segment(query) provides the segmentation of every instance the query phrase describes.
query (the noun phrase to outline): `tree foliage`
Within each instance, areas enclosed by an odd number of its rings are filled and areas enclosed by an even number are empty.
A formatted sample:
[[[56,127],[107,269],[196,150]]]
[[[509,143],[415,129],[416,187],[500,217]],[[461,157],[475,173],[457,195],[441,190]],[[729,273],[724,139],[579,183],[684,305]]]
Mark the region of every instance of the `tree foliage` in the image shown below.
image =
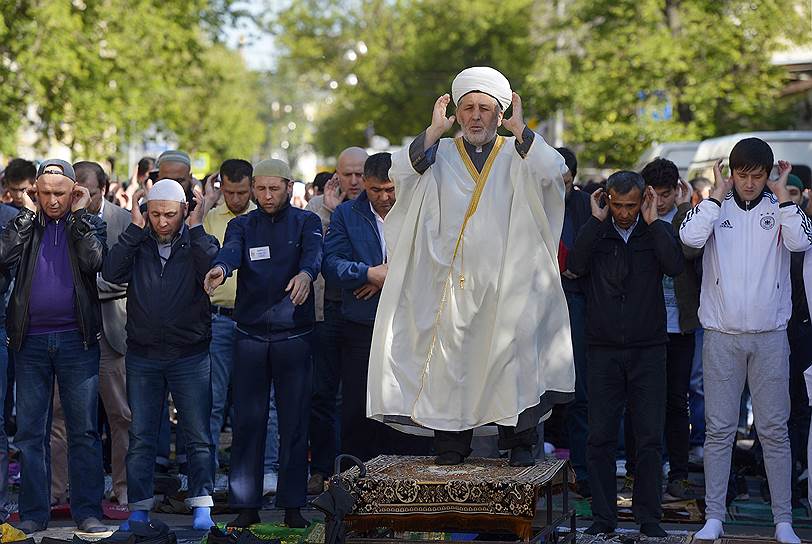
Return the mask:
[[[77,157],[97,159],[116,154],[125,142],[140,139],[146,130],[157,127],[173,134],[186,149],[217,154],[230,152],[242,144],[241,155],[254,153],[261,142],[262,127],[256,128],[262,104],[240,57],[217,43],[222,25],[239,16],[229,0],[179,0],[168,2],[153,0],[12,0],[0,4],[0,121],[6,129],[0,142],[0,151],[14,152],[16,130],[29,112],[41,141],[57,140],[71,148]]]
[[[348,145],[363,144],[367,126],[396,143],[426,127],[434,98],[448,90],[455,73],[467,66],[486,64],[502,70],[522,96],[528,112],[543,121],[560,108],[565,118],[564,142],[579,149],[585,161],[598,165],[629,166],[652,141],[698,139],[753,128],[768,129],[788,127],[785,103],[778,99],[786,78],[784,70],[770,64],[770,53],[806,37],[804,23],[810,19],[802,3],[792,0],[508,0],[496,4],[479,0],[360,0],[350,1],[300,0],[281,14],[275,31],[285,52],[280,62],[293,66],[335,99],[322,107],[315,142],[321,151],[330,155]],[[358,55],[358,41],[365,43],[367,54]],[[346,84],[349,73],[357,77],[357,85]]]

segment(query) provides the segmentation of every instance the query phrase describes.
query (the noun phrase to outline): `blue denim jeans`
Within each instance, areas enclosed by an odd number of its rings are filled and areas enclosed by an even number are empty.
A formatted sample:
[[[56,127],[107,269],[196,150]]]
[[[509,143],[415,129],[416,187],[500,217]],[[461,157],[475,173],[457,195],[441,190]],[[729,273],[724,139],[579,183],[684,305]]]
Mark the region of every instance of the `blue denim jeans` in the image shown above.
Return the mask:
[[[101,443],[97,428],[98,414],[99,345],[85,346],[79,331],[26,336],[20,351],[15,352],[17,387],[21,394],[17,396],[17,412],[18,430],[14,440],[21,453],[20,519],[47,525],[50,515],[50,485],[49,448],[48,444],[54,376],[58,382],[68,436],[68,461],[72,517],[78,524],[90,517],[101,519],[101,502],[104,490],[104,478]]]
[[[167,392],[171,393],[178,412],[180,432],[185,439],[186,450],[189,466],[189,490],[186,502],[189,507],[212,506],[213,476],[213,448],[210,429],[211,393],[211,374],[209,353],[204,353],[170,361],[149,359],[128,353],[126,357],[127,385],[128,398],[132,414],[132,423],[130,429],[130,442],[126,460],[127,470],[129,510],[150,510],[154,501],[153,472],[157,449],[158,433]]]
[[[5,327],[0,324],[0,523],[5,522],[8,516],[8,489],[7,491],[8,479],[6,476],[8,472],[8,438],[5,430],[4,407],[7,388],[7,374],[9,357],[6,339],[7,339]]]
[[[215,447],[215,458],[216,468],[220,468],[217,456],[221,429],[225,418],[225,411],[227,403],[233,368],[233,355],[236,327],[236,323],[229,317],[216,314],[212,314],[212,338],[210,346],[210,350],[212,373],[212,399],[211,430],[213,443]],[[274,394],[272,389],[271,393],[265,452],[264,469],[265,473],[278,472],[279,443],[277,414]]]

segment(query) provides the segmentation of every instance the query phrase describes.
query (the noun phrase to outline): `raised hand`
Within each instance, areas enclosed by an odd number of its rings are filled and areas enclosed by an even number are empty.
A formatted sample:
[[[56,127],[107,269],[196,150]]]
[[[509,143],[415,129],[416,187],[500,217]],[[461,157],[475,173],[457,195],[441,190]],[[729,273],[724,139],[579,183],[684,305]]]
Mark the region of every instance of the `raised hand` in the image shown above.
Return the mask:
[[[779,175],[776,180],[768,180],[767,185],[779,201],[780,202],[786,202],[790,200],[789,193],[787,189],[787,183],[788,177],[792,170],[792,165],[788,161],[778,160],[778,171]]]
[[[609,210],[604,189],[600,188],[593,192],[590,198],[590,201],[592,216],[602,222],[608,217]],[[604,207],[600,207],[602,202],[604,203]]]
[[[221,197],[221,189],[214,184],[220,175],[216,173],[209,176],[205,183],[205,197],[206,213],[212,209],[219,201]]]
[[[657,209],[659,201],[659,196],[652,186],[647,186],[644,195],[643,202],[641,208],[641,214],[646,223],[650,225],[655,221],[659,219]]]
[[[523,140],[522,135],[526,124],[523,117],[523,110],[521,98],[516,92],[512,92],[512,116],[508,119],[503,119],[502,125],[514,135],[520,144]]]
[[[312,281],[310,275],[305,272],[301,272],[290,280],[285,290],[286,292],[290,292],[290,298],[294,305],[301,305],[306,301],[310,291]]]
[[[340,190],[340,184],[338,174],[334,173],[331,179],[325,184],[324,191],[323,205],[330,211],[335,210],[336,207],[342,203],[343,199]]]
[[[36,199],[37,187],[36,182],[30,188],[23,192],[23,200],[24,206],[32,212],[37,213],[39,209],[38,201]]]
[[[86,187],[76,184],[74,184],[71,194],[71,211],[74,212],[87,207],[91,199],[89,191]]]
[[[204,290],[210,297],[214,292],[225,280],[225,274],[221,266],[215,266],[207,273],[204,279]]]
[[[733,189],[733,180],[731,175],[724,179],[722,172],[722,158],[716,161],[713,168],[714,178],[715,183],[713,190],[709,196],[720,202],[724,199],[725,195]]]
[[[131,219],[132,223],[140,228],[144,228],[146,224],[146,220],[142,214],[140,208],[140,200],[145,194],[145,189],[140,189],[132,196]]]
[[[679,177],[677,188],[676,205],[678,206],[682,204],[689,203],[690,205],[692,199],[693,191],[692,187],[686,182]]]
[[[198,186],[193,187],[193,198],[196,205],[194,210],[189,215],[187,219],[187,223],[190,228],[202,224],[208,209],[206,209],[206,199]]]
[[[446,132],[452,127],[456,119],[454,115],[446,118],[446,112],[451,99],[450,95],[446,93],[438,98],[434,105],[431,124],[426,131],[426,136],[424,150],[429,148],[435,144],[442,136]]]

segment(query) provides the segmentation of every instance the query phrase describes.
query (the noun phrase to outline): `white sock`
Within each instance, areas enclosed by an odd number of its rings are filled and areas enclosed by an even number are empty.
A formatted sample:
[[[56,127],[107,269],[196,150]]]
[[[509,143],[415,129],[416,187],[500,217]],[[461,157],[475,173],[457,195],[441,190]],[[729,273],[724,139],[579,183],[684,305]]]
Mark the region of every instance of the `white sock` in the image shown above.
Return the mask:
[[[777,524],[776,523],[775,538],[779,543],[788,544],[800,544],[801,541],[794,531],[790,522],[782,522]]]
[[[712,541],[717,539],[724,535],[723,526],[722,521],[717,519],[709,518],[701,530],[694,534],[694,538],[700,540],[710,540]]]

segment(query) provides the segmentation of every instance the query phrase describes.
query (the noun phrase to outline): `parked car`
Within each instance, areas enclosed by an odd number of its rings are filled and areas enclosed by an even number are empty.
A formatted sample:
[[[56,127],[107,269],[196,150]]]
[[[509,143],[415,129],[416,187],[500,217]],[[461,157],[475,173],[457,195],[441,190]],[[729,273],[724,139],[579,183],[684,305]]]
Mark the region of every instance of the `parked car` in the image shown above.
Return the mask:
[[[688,170],[700,142],[696,141],[684,141],[682,142],[669,142],[652,144],[643,154],[635,165],[635,171],[641,171],[644,166],[655,158],[662,158],[667,159],[676,164],[683,179],[687,179]]]

